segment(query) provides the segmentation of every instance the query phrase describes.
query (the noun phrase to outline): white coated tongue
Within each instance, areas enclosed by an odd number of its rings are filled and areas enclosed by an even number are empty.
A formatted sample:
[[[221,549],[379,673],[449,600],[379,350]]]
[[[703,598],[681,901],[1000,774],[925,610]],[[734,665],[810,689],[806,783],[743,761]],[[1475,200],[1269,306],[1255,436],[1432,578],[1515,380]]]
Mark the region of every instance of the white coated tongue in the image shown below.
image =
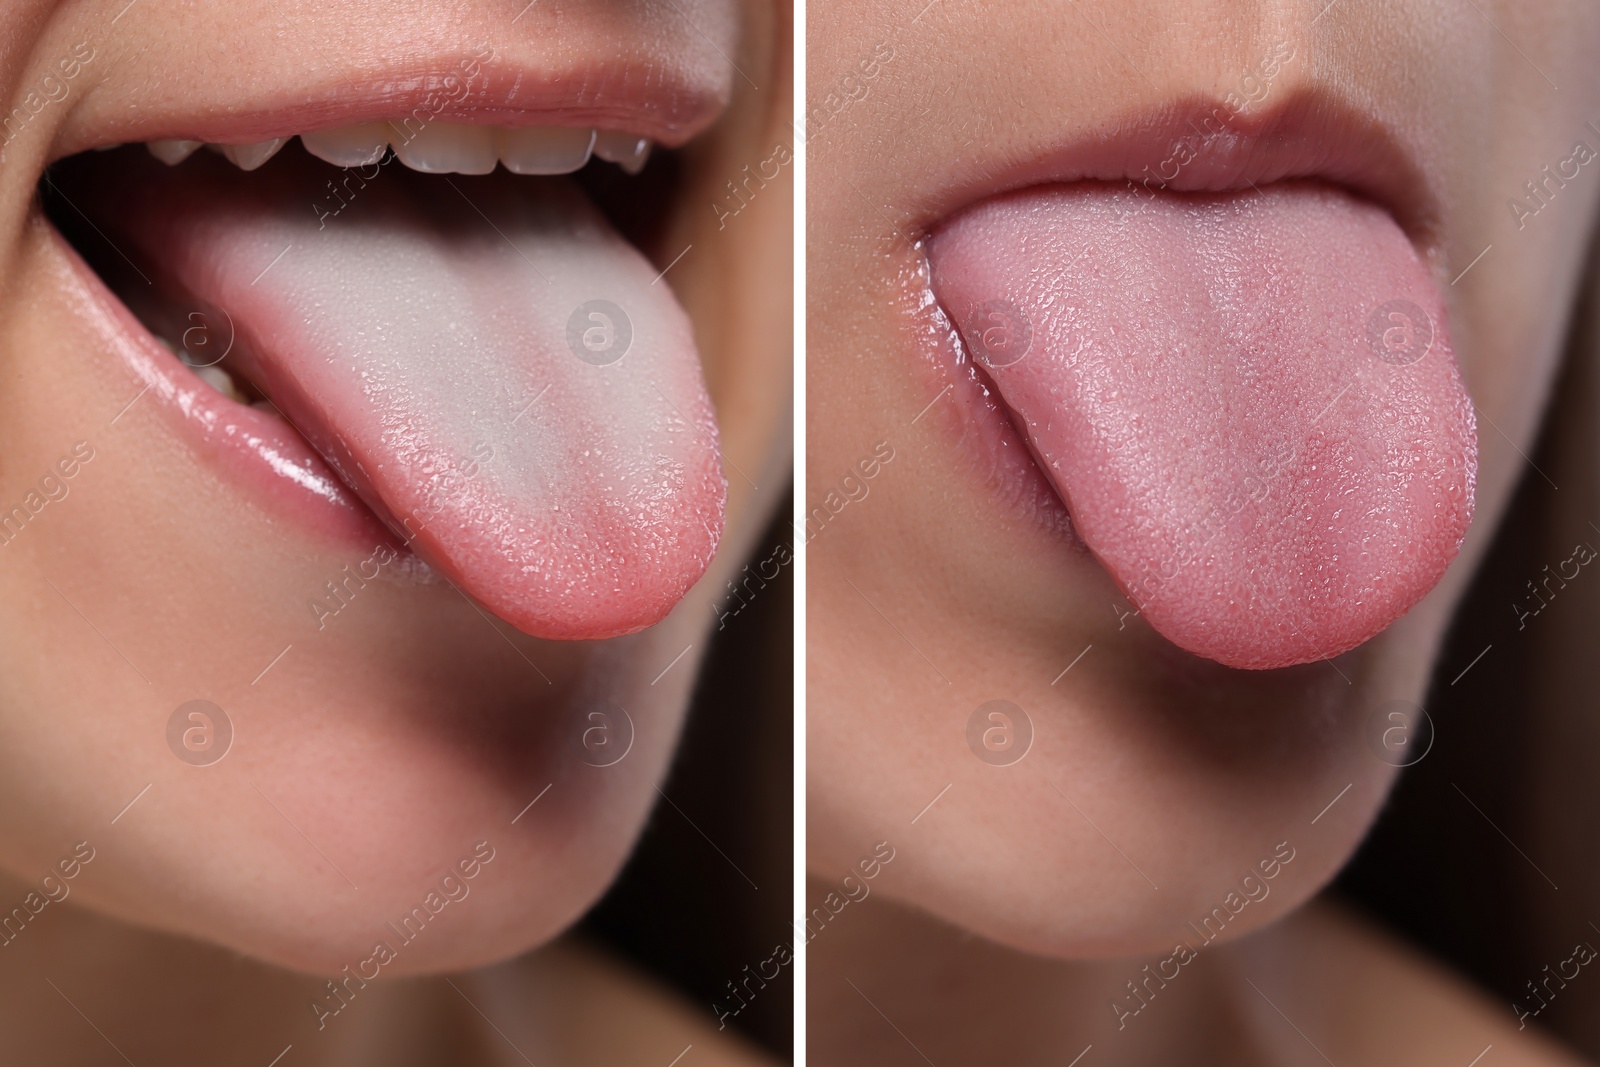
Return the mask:
[[[720,538],[725,494],[715,422],[686,316],[649,262],[618,235],[574,184],[563,179],[420,177],[392,165],[339,171],[284,153],[261,171],[245,175],[218,161],[196,159],[173,171],[151,165],[129,184],[96,194],[102,225],[133,242],[173,290],[227,311],[238,333],[230,364],[256,383],[386,523],[480,602],[527,633],[557,639],[594,639],[632,632],[660,620],[701,576]]]

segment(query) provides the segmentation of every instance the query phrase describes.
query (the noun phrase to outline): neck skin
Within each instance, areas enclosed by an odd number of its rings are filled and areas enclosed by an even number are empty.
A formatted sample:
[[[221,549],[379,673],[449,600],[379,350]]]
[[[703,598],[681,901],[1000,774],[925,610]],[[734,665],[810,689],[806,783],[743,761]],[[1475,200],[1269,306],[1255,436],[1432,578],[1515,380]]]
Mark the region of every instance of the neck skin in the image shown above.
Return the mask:
[[[1120,1031],[1110,1003],[1138,1006],[1124,983],[1143,975],[1144,960],[1068,961],[1025,955],[974,936],[876,894],[848,905],[808,944],[810,1051],[813,1061],[832,1065],[924,1063],[924,1055],[935,1064],[1069,1062],[1087,1045],[1115,1050],[1117,1063],[1242,1062],[1225,988],[1218,978],[1220,949],[1205,950],[1135,1015],[1123,1018]],[[811,897],[817,903],[832,886],[813,880]]]
[[[1119,1067],[1195,1063],[1253,1065],[1431,1061],[1467,1063],[1490,1043],[1507,1064],[1577,1064],[1530,1025],[1519,1032],[1512,1010],[1409,951],[1336,906],[1319,900],[1271,927],[1233,942],[1207,947],[1163,984],[1152,975],[1160,959],[1062,960],[1026,955],[974,936],[877,894],[846,906],[808,944],[808,1044],[811,1061],[831,1067],[1069,1063],[1091,1046],[1082,1063],[1116,1063]],[[1130,980],[1144,991],[1145,1006],[1120,1018],[1110,1004],[1137,1007]],[[813,880],[811,903],[819,903],[831,886]]]
[[[309,1003],[328,994],[323,979],[284,971],[209,945],[135,928],[77,907],[71,899],[46,905],[0,952],[0,1062],[76,1065],[121,1062],[112,1045],[134,1063],[266,1064],[292,1044],[281,1066],[312,1067],[373,1063],[402,1067],[455,1063],[516,1067],[525,1063],[667,1063],[692,1043],[697,1064],[752,1067],[773,1062],[726,1031],[718,1032],[710,1012],[681,1002],[648,978],[573,935],[499,965],[447,976],[379,978],[355,990],[349,1004],[319,1030]],[[31,886],[0,875],[3,907],[22,902]]]

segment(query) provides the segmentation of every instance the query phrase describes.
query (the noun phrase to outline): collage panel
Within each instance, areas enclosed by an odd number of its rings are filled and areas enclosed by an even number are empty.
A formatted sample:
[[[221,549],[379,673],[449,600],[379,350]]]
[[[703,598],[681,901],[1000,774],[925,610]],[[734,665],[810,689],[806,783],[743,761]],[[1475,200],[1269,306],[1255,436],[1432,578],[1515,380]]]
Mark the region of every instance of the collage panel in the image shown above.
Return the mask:
[[[1600,1060],[1600,867],[1593,858],[1594,636],[1600,629],[1600,272],[1600,9],[1584,0],[866,0],[288,0],[14,0],[0,20],[0,1064],[758,1065],[1577,1064]]]
[[[791,1061],[793,1001],[786,988],[731,1011],[730,995],[785,935],[793,908],[793,569],[785,552],[793,477],[793,166],[765,167],[792,133],[793,12],[768,0],[488,0],[186,3],[182,0],[18,0],[0,9],[0,359],[0,1063],[79,1065],[777,1064]]]
[[[1596,945],[1592,666],[1600,588],[1583,576],[1600,534],[1594,331],[1600,12],[1587,3],[1133,2],[812,1],[807,7],[806,304],[806,831],[806,1059],[833,1067],[861,1064],[1569,1064],[1600,1056],[1600,984],[1583,977]]]

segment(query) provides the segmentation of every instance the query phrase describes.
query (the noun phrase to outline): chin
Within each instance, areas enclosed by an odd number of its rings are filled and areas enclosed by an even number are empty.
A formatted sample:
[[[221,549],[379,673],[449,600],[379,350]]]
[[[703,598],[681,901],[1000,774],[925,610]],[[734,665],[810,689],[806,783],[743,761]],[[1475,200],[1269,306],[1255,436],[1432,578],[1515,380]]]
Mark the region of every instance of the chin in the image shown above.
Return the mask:
[[[961,928],[1023,952],[1076,960],[1171,953],[1178,943],[1202,951],[1274,922],[1327,886],[1354,851],[1381,807],[1404,759],[1376,744],[1370,721],[1381,694],[1420,690],[1423,636],[1394,632],[1337,664],[1356,684],[1348,684],[1326,664],[1275,671],[1233,671],[1182,653],[1090,656],[1053,687],[1049,647],[1039,649],[1041,662],[1018,662],[1024,643],[976,642],[962,671],[943,658],[960,693],[1005,693],[1027,712],[1032,738],[1020,757],[978,758],[966,732],[980,699],[880,701],[842,740],[815,728],[810,741],[812,871],[826,880],[853,862],[852,843],[888,838],[899,857],[874,888]],[[855,705],[815,674],[811,690],[823,719]]]
[[[157,553],[111,544],[94,554],[68,537],[42,563],[55,585],[28,638],[55,651],[48,657],[9,645],[6,705],[49,708],[49,715],[5,719],[6,750],[19,756],[3,779],[7,870],[33,882],[80,840],[96,853],[71,886],[73,900],[131,923],[214,943],[287,968],[331,976],[389,946],[385,975],[479,966],[520,953],[560,933],[604,892],[629,852],[656,797],[684,716],[707,611],[687,604],[640,634],[594,642],[541,642],[487,617],[446,583],[415,573],[371,580],[320,633],[297,591],[339,571],[346,557],[301,548],[298,562],[238,540],[227,515],[202,513]],[[110,598],[95,572],[121,575],[116,595],[158,606],[136,629],[105,624]],[[139,469],[105,448],[80,475],[139,484]],[[250,626],[228,623],[234,597],[261,605]],[[217,552],[220,537],[234,570],[196,569]],[[156,496],[175,482],[169,469],[145,487]],[[103,638],[85,620],[101,618]]]

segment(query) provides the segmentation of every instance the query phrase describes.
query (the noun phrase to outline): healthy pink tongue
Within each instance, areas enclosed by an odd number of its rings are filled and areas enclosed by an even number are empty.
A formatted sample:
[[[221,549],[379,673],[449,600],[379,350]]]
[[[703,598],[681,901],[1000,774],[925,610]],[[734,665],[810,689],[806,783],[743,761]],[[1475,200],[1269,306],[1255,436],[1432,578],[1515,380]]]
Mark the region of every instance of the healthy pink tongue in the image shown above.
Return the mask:
[[[1436,284],[1389,214],[1327,187],[1293,183],[1235,195],[1140,194],[1102,186],[1049,186],[984,202],[947,223],[928,243],[933,288],[1062,496],[1078,533],[1156,630],[1184,649],[1237,668],[1273,668],[1323,659],[1355,647],[1384,629],[1433,587],[1457,552],[1472,514],[1476,468],[1476,422],[1445,332],[1445,313]]]
[[[550,179],[420,181],[397,164],[339,172],[286,154],[252,175],[204,158],[139,176],[117,191],[98,194],[103,224],[156,261],[167,285],[227,312],[239,337],[223,368],[243,369],[381,518],[475,598],[528,634],[557,639],[594,639],[636,631],[661,619],[703,572],[721,535],[725,494],[715,423],[686,317],[649,262],[615,233],[570,181]]]

